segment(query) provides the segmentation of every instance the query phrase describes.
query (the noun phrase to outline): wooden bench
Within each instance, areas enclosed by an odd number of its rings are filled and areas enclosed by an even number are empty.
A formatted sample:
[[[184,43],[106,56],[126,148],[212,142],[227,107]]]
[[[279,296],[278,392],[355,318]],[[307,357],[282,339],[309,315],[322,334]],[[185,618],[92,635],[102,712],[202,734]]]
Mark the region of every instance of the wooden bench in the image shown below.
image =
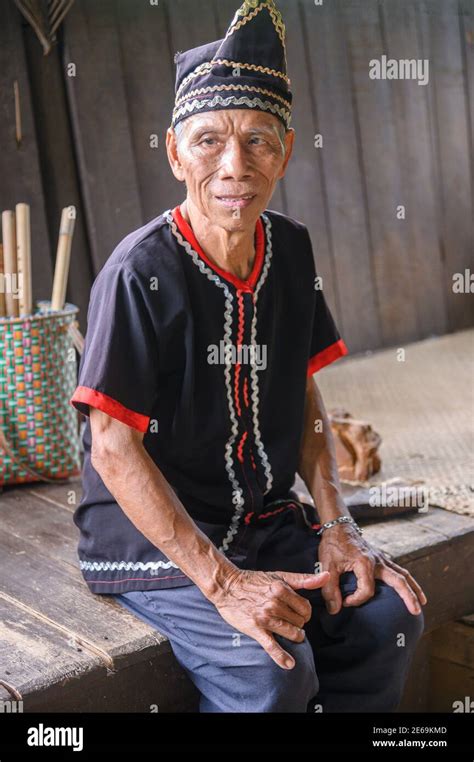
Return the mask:
[[[77,555],[78,531],[71,518],[81,494],[80,479],[65,485],[23,485],[17,488],[6,488],[0,497],[0,679],[12,686],[23,698],[23,711],[116,711],[141,712],[196,711],[198,699],[197,691],[176,662],[167,639],[129,613],[105,595],[99,596],[90,593],[79,570]],[[425,610],[427,633],[474,610],[474,587],[472,581],[474,562],[474,521],[468,517],[431,507],[428,512],[384,520],[365,526],[365,537],[411,571],[425,590],[429,602]],[[408,711],[422,710],[423,650],[413,666],[417,670],[402,707]],[[12,693],[0,684],[0,701],[10,701]]]

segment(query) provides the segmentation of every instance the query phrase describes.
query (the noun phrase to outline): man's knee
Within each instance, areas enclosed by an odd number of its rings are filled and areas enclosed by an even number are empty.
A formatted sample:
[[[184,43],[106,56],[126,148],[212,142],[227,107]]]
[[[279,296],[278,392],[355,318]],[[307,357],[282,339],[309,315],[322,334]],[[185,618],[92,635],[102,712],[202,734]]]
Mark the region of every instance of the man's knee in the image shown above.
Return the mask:
[[[274,635],[277,641],[293,658],[295,663],[292,669],[284,669],[276,664],[263,649],[261,667],[257,678],[263,691],[265,691],[264,708],[260,711],[287,712],[306,712],[308,703],[318,693],[319,685],[312,649],[307,637],[302,643],[296,643],[278,635]]]
[[[257,641],[247,635],[241,635],[238,648],[227,649],[218,653],[217,658],[204,660],[200,656],[198,665],[190,668],[189,652],[186,650],[186,661],[191,678],[202,694],[200,711],[253,712],[257,713],[270,712],[306,712],[308,704],[320,689],[311,646],[307,639],[301,643],[296,643],[278,635],[273,635],[281,647],[293,657],[295,663],[292,669],[285,669],[279,666],[275,662]]]
[[[424,616],[423,611],[416,615],[410,613],[405,603],[395,589],[380,581],[376,592],[381,604],[378,611],[377,624],[378,639],[380,647],[390,646],[399,649],[401,654],[406,650],[407,654],[412,653],[424,631]]]

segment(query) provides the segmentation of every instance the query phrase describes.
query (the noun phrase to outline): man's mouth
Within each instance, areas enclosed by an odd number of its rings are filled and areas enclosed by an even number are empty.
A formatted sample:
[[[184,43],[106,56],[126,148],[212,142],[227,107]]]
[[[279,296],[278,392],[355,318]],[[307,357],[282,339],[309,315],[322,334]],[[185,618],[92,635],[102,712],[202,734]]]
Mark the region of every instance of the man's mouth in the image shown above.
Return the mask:
[[[227,206],[235,206],[240,208],[248,205],[255,198],[255,194],[246,194],[244,195],[232,196],[228,195],[220,196],[216,196],[217,200],[223,204]]]

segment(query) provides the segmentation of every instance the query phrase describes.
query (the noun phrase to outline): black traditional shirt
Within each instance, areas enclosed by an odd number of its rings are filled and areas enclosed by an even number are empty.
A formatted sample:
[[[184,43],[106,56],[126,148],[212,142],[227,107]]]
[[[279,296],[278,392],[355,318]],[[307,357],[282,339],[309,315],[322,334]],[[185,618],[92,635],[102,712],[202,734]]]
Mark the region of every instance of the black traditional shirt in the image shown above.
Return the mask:
[[[227,557],[244,569],[247,562],[247,549],[254,522],[271,524],[271,515],[292,506],[293,487],[302,437],[306,377],[347,353],[317,279],[310,237],[304,224],[275,211],[267,210],[256,221],[254,265],[246,281],[218,267],[205,255],[177,205],[122,239],[98,274],[91,290],[85,346],[80,364],[78,384],[70,403],[87,416],[84,433],[83,496],[73,518],[81,533],[78,550],[81,571],[92,593],[113,593],[192,584],[191,580],[132,524],[91,464],[90,405],[144,433],[143,445],[197,525]]]

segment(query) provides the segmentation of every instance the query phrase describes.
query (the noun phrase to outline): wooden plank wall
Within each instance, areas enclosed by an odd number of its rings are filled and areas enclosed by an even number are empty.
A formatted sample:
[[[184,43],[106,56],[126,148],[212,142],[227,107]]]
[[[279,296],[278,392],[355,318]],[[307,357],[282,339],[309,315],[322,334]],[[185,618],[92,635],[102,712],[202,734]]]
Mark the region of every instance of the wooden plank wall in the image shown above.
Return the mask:
[[[351,354],[472,326],[474,315],[472,295],[452,293],[452,274],[473,267],[474,8],[474,0],[328,0],[319,5],[312,0],[277,0],[287,28],[289,73],[293,84],[296,142],[290,165],[269,206],[304,222],[310,230],[318,272],[323,275],[325,292]],[[69,167],[68,194],[76,196],[84,230],[74,243],[75,268],[68,296],[82,306],[81,328],[86,329],[85,303],[92,279],[122,237],[183,199],[184,187],[173,178],[166,156],[165,135],[171,116],[175,76],[174,53],[223,37],[240,0],[116,0],[77,0],[66,18],[55,53],[66,95],[52,94],[56,110],[69,112],[59,120],[59,140],[52,146],[53,122],[44,116],[48,99],[47,78],[36,70],[44,65],[29,38],[25,48],[32,75],[27,76],[18,27],[21,22],[16,10],[10,11],[7,45],[15,44],[16,54],[0,75],[9,88],[15,66],[33,93],[40,161],[31,145],[32,160],[28,164],[28,187],[37,187],[38,226],[46,214],[40,210],[43,190],[46,210],[58,206],[60,167]],[[429,59],[429,85],[423,86],[412,80],[369,79],[369,60],[383,56],[396,59]],[[0,157],[0,168],[13,184],[0,184],[0,201],[5,209],[20,177],[20,158],[7,149]],[[12,130],[10,107],[5,97],[0,131]],[[313,147],[316,134],[323,136],[323,148]],[[47,269],[51,258],[45,243],[42,249]],[[405,219],[397,219],[397,207],[405,206]],[[57,68],[53,68],[53,87],[58,90]],[[43,157],[53,156],[52,166]],[[48,200],[56,192],[55,205]]]
[[[32,280],[35,285],[34,298],[50,298],[52,285],[50,238],[46,223],[45,203],[40,168],[40,160],[36,138],[34,115],[32,105],[31,90],[23,41],[21,18],[16,9],[10,3],[0,3],[0,207],[2,211],[7,209],[14,210],[17,203],[26,201],[31,207]],[[16,140],[14,86],[14,81],[18,82],[20,106],[22,139],[19,146]]]

